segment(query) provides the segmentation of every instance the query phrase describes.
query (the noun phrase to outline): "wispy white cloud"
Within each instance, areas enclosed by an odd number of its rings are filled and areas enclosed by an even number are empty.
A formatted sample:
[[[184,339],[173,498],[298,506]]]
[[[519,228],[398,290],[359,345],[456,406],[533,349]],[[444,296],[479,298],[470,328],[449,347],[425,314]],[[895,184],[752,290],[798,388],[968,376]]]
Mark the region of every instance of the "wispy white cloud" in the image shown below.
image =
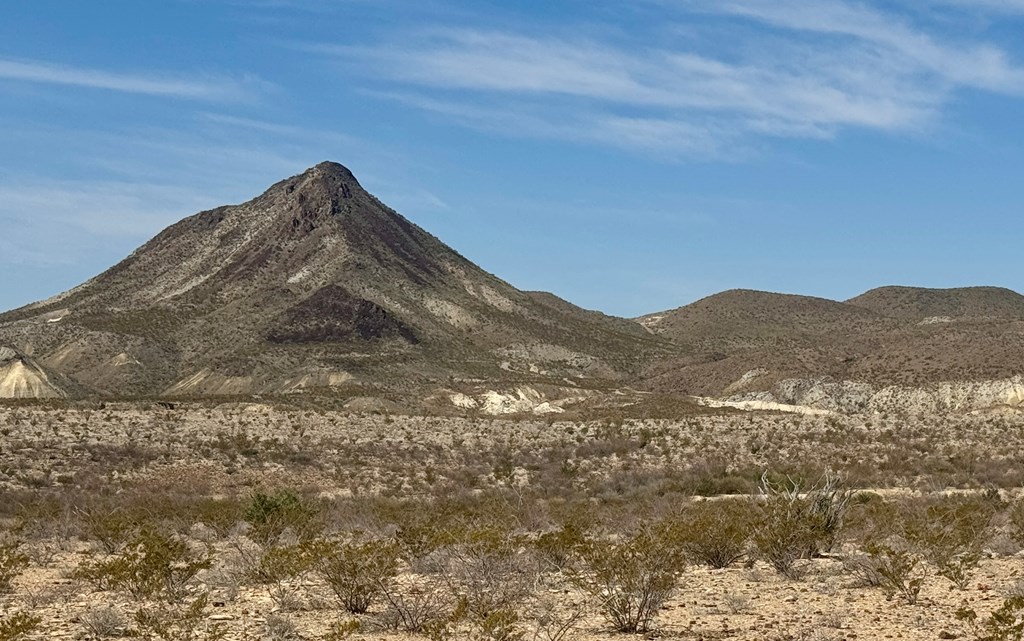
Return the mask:
[[[932,4],[946,5],[958,7],[968,10],[984,10],[1008,14],[1013,14],[1017,13],[1024,14],[1024,0],[931,0]]]
[[[748,150],[740,146],[733,132],[721,130],[713,123],[696,124],[676,120],[614,115],[582,107],[577,110],[552,110],[535,103],[496,103],[437,98],[414,92],[387,92],[365,91],[367,95],[398,102],[457,121],[459,124],[492,134],[573,142],[585,142],[634,151],[638,150],[664,156],[677,156],[682,153],[729,159],[746,154]],[[722,143],[728,139],[737,145],[727,150]]]
[[[481,130],[592,142],[640,150],[714,156],[764,137],[831,138],[845,129],[856,128],[895,132],[922,132],[940,121],[945,106],[958,91],[981,90],[1012,95],[1024,95],[1024,69],[992,43],[949,39],[903,17],[859,2],[834,0],[654,0],[667,10],[666,23],[692,22],[689,29],[701,29],[695,16],[712,16],[726,21],[725,31],[738,39],[728,47],[683,39],[654,47],[645,43],[535,35],[501,30],[437,29],[401,34],[373,46],[313,46],[310,50],[348,62],[367,73],[365,82],[380,96],[395,99]]]
[[[130,74],[37,61],[0,58],[0,80],[6,80],[78,87],[127,93],[197,100],[231,100],[243,98],[268,88],[270,84],[253,76],[239,78],[199,77],[178,77],[154,74]]]
[[[0,219],[19,225],[30,225],[35,220],[45,219],[47,224],[68,231],[73,237],[83,233],[137,238],[158,230],[169,220],[214,204],[195,190],[182,186],[110,181],[40,180],[28,183],[0,183]]]
[[[7,130],[0,138],[9,150],[29,140],[43,161],[15,164],[0,174],[0,270],[16,266],[45,267],[77,265],[100,258],[110,265],[168,225],[204,209],[246,201],[284,177],[298,173],[323,159],[348,163],[371,190],[379,186],[364,181],[374,171],[383,176],[403,174],[405,159],[385,146],[339,132],[218,113],[198,113],[194,123],[186,129],[136,126],[101,130],[49,126],[35,130]],[[441,210],[447,207],[439,195],[418,188],[416,180],[403,185],[407,196],[402,202],[418,209]],[[59,157],[69,178],[49,178],[52,157]],[[0,308],[4,308],[4,296],[0,292]]]
[[[713,3],[705,1],[696,3],[713,12],[725,12],[753,18],[778,27],[820,34],[827,34],[851,37],[911,71],[926,72],[955,85],[1012,93],[1024,93],[1024,69],[1009,61],[1005,52],[991,45],[979,44],[954,44],[943,42],[894,15],[881,12],[866,5],[839,0],[717,0]],[[988,5],[1024,5],[1020,3],[995,2]]]

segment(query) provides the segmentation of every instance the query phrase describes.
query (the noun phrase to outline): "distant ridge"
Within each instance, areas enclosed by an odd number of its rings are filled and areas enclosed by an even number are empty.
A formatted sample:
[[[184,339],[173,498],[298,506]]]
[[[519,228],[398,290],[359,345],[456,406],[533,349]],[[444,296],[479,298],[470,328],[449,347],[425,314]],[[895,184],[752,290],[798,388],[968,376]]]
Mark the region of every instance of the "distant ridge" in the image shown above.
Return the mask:
[[[747,290],[730,290],[676,309],[640,317],[637,321],[658,335],[672,340],[686,354],[653,362],[643,377],[649,389],[711,395],[768,389],[783,379],[824,377],[829,379],[858,381],[880,386],[893,385],[921,386],[943,381],[973,381],[1003,379],[1024,373],[1024,296],[1008,289],[992,287],[941,289],[883,286],[844,302],[808,297]]]
[[[845,302],[873,311],[877,314],[899,318],[921,320],[934,317],[1024,319],[1024,296],[1007,288],[989,287],[974,287],[943,289],[934,289],[894,286],[873,289]]]

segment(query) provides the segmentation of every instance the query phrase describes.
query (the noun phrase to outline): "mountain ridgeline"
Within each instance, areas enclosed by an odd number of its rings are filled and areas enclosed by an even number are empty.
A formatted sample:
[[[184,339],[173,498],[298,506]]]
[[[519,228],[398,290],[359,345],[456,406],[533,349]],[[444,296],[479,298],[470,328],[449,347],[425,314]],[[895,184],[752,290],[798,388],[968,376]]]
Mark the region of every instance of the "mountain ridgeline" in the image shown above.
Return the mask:
[[[987,287],[940,290],[888,286],[843,302],[754,291],[728,291],[673,310],[629,320],[581,309],[547,292],[523,292],[477,266],[367,193],[348,169],[335,163],[324,163],[278,183],[250,202],[204,211],[172,225],[109,270],[64,294],[0,315],[0,397],[128,398],[278,395],[314,391],[349,395],[374,390],[422,398],[471,386],[523,386],[600,391],[622,388],[672,394],[715,396],[765,393],[788,380],[850,381],[877,386],[922,386],[942,382],[1008,379],[1024,370],[1024,297],[1009,290]]]
[[[98,396],[190,396],[268,394],[340,386],[353,382],[412,388],[448,379],[510,379],[532,371],[556,378],[583,377],[617,380],[635,376],[644,362],[672,349],[637,325],[580,309],[557,298],[522,292],[481,269],[367,193],[346,167],[324,162],[295,177],[279,182],[252,201],[202,212],[172,225],[114,267],[65,294],[0,315],[0,343],[47,372],[62,374]]]

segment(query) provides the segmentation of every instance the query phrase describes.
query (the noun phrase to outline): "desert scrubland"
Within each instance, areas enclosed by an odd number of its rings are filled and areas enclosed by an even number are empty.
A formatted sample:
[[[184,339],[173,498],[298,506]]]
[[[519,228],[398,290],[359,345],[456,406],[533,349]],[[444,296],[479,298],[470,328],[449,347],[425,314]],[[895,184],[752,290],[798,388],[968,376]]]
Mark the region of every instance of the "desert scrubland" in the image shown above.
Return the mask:
[[[0,411],[0,637],[9,639],[565,639],[661,638],[698,639],[1019,639],[1023,606],[1024,505],[1017,498],[1023,479],[1024,419],[1015,413],[933,416],[806,416],[740,412],[692,413],[675,419],[433,416],[341,413],[253,404],[57,406],[9,405]]]

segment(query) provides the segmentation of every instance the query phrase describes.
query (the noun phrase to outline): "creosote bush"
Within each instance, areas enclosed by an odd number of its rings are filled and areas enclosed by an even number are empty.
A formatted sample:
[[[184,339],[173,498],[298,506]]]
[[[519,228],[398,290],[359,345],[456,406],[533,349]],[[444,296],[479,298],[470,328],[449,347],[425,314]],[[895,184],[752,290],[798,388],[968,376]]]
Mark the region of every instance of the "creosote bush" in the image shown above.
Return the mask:
[[[301,540],[308,540],[315,537],[323,528],[318,507],[292,490],[283,489],[271,494],[260,492],[253,493],[250,502],[243,515],[244,520],[249,524],[249,538],[264,546],[269,546],[275,543],[287,529]]]
[[[383,630],[423,634],[432,639],[445,638],[449,631],[453,631],[453,617],[457,603],[455,598],[442,580],[435,578],[427,578],[410,585],[399,586],[392,582],[379,582],[380,593],[385,605],[384,611],[372,618],[372,625]]]
[[[249,578],[255,582],[267,586],[269,595],[278,607],[284,610],[296,609],[302,604],[292,583],[304,575],[312,568],[316,555],[316,542],[303,542],[295,545],[270,547],[262,550],[257,560],[248,570]]]
[[[528,552],[528,546],[523,538],[501,529],[488,528],[476,530],[466,533],[461,541],[446,548],[443,575],[451,591],[460,595],[462,608],[471,623],[483,621],[496,613],[509,610],[523,601],[535,587],[538,570],[534,559]]]
[[[29,557],[20,551],[21,541],[5,536],[0,535],[0,595],[5,594],[11,591],[15,579],[28,567]]]
[[[601,612],[617,631],[631,633],[649,631],[660,608],[673,592],[677,583],[677,572],[682,569],[683,560],[677,551],[653,531],[644,530],[621,542],[602,540],[590,541],[582,550],[583,568],[575,578],[577,585],[595,598]]]
[[[663,526],[663,537],[671,544],[679,548],[688,561],[714,568],[726,568],[744,556],[757,516],[756,511],[749,501],[737,499],[725,499],[718,501],[699,501],[687,506],[680,514],[667,520]]]
[[[956,618],[967,623],[971,628],[975,641],[1021,641],[1024,637],[1024,596],[1014,595],[1004,600],[1003,604],[984,620],[980,620],[975,610],[965,605],[960,607],[955,614]]]
[[[882,588],[889,597],[899,596],[907,603],[911,605],[916,603],[924,581],[923,577],[919,571],[919,559],[901,542],[870,541],[865,546],[866,559],[862,561],[862,572],[874,583]]]
[[[584,605],[571,602],[565,603],[556,597],[548,595],[542,595],[537,599],[531,614],[534,621],[534,628],[532,636],[532,641],[567,641],[572,638],[586,613]]]
[[[578,557],[580,550],[587,541],[585,528],[572,520],[562,525],[559,529],[545,532],[539,535],[534,542],[534,547],[539,558],[550,569],[557,571],[568,569]]]
[[[145,528],[126,545],[120,554],[106,559],[85,561],[74,572],[74,577],[88,581],[101,590],[120,590],[139,598],[157,598],[172,602],[180,600],[184,595],[188,585],[201,570],[208,569],[212,566],[212,559],[208,554],[198,555],[190,550],[187,543]]]
[[[323,543],[317,546],[313,567],[331,589],[348,612],[356,614],[365,613],[379,593],[381,583],[390,583],[398,572],[398,545],[387,541],[368,541],[360,543]]]
[[[1015,541],[1018,545],[1024,546],[1024,498],[1016,500],[1009,511],[1009,524],[1010,528],[1009,532],[1011,539]]]
[[[90,610],[81,617],[81,623],[91,637],[98,639],[112,638],[118,636],[121,630],[124,626],[124,621],[120,613],[112,607],[106,606],[107,607],[95,608]]]
[[[202,593],[186,607],[165,605],[139,609],[134,616],[135,628],[130,631],[130,636],[163,641],[219,641],[226,636],[226,631],[221,624],[207,624],[205,613],[209,600],[208,593]]]
[[[350,620],[339,621],[331,624],[326,634],[323,635],[323,641],[341,641],[349,638],[362,629],[362,623],[357,619],[348,619]]]
[[[148,520],[147,516],[139,511],[120,506],[112,505],[109,499],[102,502],[97,502],[81,510],[80,516],[83,532],[87,538],[98,543],[106,553],[113,554],[119,551],[123,546],[138,530],[142,524]]]
[[[0,641],[21,641],[27,638],[29,634],[35,631],[41,621],[38,617],[21,612],[6,616],[0,617]]]
[[[929,503],[909,512],[904,521],[905,537],[920,550],[922,555],[937,568],[939,575],[945,577],[960,589],[965,589],[982,556],[987,530],[1001,503],[983,495],[979,496],[947,497]]]

